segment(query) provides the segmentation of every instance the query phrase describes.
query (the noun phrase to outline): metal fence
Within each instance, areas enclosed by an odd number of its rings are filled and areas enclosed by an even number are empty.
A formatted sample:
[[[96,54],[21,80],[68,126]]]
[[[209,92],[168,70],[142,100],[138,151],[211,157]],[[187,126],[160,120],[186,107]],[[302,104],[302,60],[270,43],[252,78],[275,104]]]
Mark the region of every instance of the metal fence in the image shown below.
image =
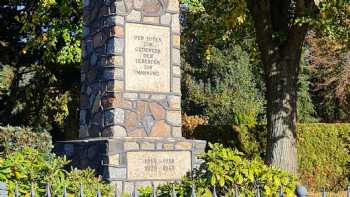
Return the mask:
[[[347,190],[347,191],[336,193],[327,192],[324,188],[320,193],[300,194],[296,194],[296,196],[301,197],[305,196],[310,197],[350,197],[350,185]],[[9,197],[9,192],[7,187],[5,183],[0,182],[0,197]],[[103,195],[105,196],[120,197],[124,196],[119,189],[115,187],[113,192]],[[234,197],[247,196],[243,195],[239,192],[239,188],[235,185],[233,193],[228,196]],[[158,191],[156,186],[152,185],[152,192],[151,197],[156,197],[162,195]],[[52,197],[50,184],[47,184],[45,190],[45,197]],[[256,197],[263,197],[261,190],[259,186],[257,186],[254,192]],[[77,194],[80,197],[85,197],[83,185],[80,185],[80,188]],[[102,197],[102,193],[99,187],[97,187],[94,192],[94,196],[98,197]],[[193,184],[191,187],[191,193],[189,197],[197,197],[196,193],[196,189]],[[29,197],[34,197],[38,196],[32,186],[29,192]],[[275,193],[280,197],[285,197],[282,187]],[[17,184],[13,192],[14,197],[18,197],[20,196]],[[64,187],[60,196],[64,197],[68,197],[67,189],[68,188]],[[132,197],[139,197],[139,193],[134,187],[134,191],[129,195]],[[177,193],[173,185],[172,191],[170,193],[170,197],[176,197]],[[211,192],[213,197],[218,197],[221,196],[217,194],[215,186]]]

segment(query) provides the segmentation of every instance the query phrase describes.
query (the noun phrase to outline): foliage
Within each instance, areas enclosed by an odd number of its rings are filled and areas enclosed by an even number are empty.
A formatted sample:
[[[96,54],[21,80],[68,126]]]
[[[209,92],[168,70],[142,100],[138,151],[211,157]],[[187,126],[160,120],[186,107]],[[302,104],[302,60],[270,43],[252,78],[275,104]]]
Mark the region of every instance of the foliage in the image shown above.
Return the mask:
[[[317,191],[321,185],[332,191],[340,191],[347,187],[349,183],[350,171],[350,124],[303,124],[298,126],[298,145],[299,171],[301,181],[309,187],[309,188]]]
[[[79,78],[80,50],[80,36],[82,23],[81,18],[81,0],[46,0],[34,1],[26,0],[22,1],[10,0],[5,0],[0,3],[0,10],[2,19],[0,25],[0,54],[0,72],[12,73],[12,77],[0,77],[0,84],[6,84],[6,88],[1,88],[0,105],[0,125],[9,125],[28,126],[33,127],[37,130],[49,130],[56,133],[69,125],[78,125],[69,123],[76,121],[77,117],[76,109],[78,104]],[[69,131],[77,130],[73,128]]]
[[[318,191],[323,186],[332,191],[338,191],[344,189],[349,183],[350,172],[349,168],[350,162],[350,124],[326,124],[322,123],[304,124],[298,123],[297,130],[298,137],[297,141],[298,155],[299,171],[298,171],[300,182],[306,185],[309,190]],[[267,133],[265,125],[257,125],[253,126],[247,125],[241,125],[240,127],[232,126],[218,126],[202,125],[194,129],[192,133],[184,132],[189,137],[208,140],[210,142],[217,142],[222,143],[228,147],[233,147],[244,153],[250,158],[260,156],[265,159],[265,153],[267,141]]]
[[[184,76],[184,87],[183,88],[185,97],[184,107],[189,113],[193,113],[193,105],[204,115],[209,117],[209,122],[212,124],[254,124],[257,116],[262,111],[262,100],[259,96],[253,82],[254,77],[250,69],[249,57],[247,53],[243,51],[241,47],[237,45],[229,49],[221,50],[213,47],[207,52],[210,53],[210,59],[201,63],[199,70],[188,65],[184,69],[188,71]]]
[[[224,0],[217,1],[209,0],[199,1],[183,0],[183,6],[188,8],[183,10],[182,31],[182,57],[183,61],[182,72],[182,96],[183,94],[182,106],[185,113],[189,115],[197,115],[209,117],[209,124],[254,124],[258,115],[262,110],[263,100],[256,87],[257,85],[256,74],[253,69],[258,63],[256,60],[256,51],[253,36],[249,27],[241,25],[247,20],[245,9],[245,2],[241,0],[228,1]]]
[[[311,86],[310,79],[310,72],[308,66],[305,61],[304,53],[303,53],[301,58],[300,69],[300,73],[298,77],[298,85],[297,83],[298,88],[297,95],[298,93],[297,108],[297,121],[303,123],[307,123],[316,122],[318,121],[317,116],[317,115],[314,104],[313,104],[310,92],[311,92],[310,87]]]
[[[317,112],[323,121],[330,122],[346,121],[350,120],[349,102],[350,100],[350,60],[349,58],[350,52],[344,49],[346,47],[343,41],[335,41],[328,38],[321,37],[314,32],[310,32],[307,37],[307,47],[306,54],[307,64],[310,69],[311,79],[312,84],[311,89],[313,93],[313,99],[315,101]]]
[[[34,132],[31,128],[11,127],[12,126],[2,127],[0,125],[0,152],[4,152],[2,153],[7,154],[14,152],[19,151],[25,147],[30,147],[35,149],[41,152],[47,153],[51,152],[52,146],[52,140],[50,135],[46,132]]]
[[[287,196],[292,196],[294,192],[296,182],[296,178],[283,171],[277,169],[273,167],[265,165],[260,159],[249,160],[245,158],[244,154],[234,149],[226,148],[219,144],[209,144],[210,150],[201,157],[204,161],[200,167],[192,173],[192,177],[187,177],[178,185],[174,187],[178,192],[178,196],[190,196],[190,189],[191,185],[196,185],[197,196],[210,197],[213,186],[216,186],[216,190],[219,196],[230,193],[233,194],[234,189],[233,185],[239,186],[241,192],[247,194],[244,196],[255,196],[255,192],[257,184],[260,185],[264,196],[277,196],[278,188],[282,186]],[[161,196],[169,196],[172,191],[172,184],[160,188],[161,192]]]
[[[84,187],[85,196],[96,196],[95,192],[95,188],[100,187],[101,191],[106,194],[112,190],[109,185],[103,183],[100,179],[95,177],[94,171],[90,169],[80,170],[74,169],[70,171],[64,170],[64,165],[69,162],[64,158],[60,158],[53,154],[40,152],[32,148],[25,147],[18,151],[7,154],[2,153],[0,160],[0,181],[7,183],[9,187],[10,195],[12,195],[17,182],[21,195],[28,195],[30,191],[31,186],[33,186],[37,195],[44,196],[45,192],[45,187],[47,183],[50,183],[51,190],[53,196],[61,196],[65,185],[70,196],[77,195],[81,183]]]

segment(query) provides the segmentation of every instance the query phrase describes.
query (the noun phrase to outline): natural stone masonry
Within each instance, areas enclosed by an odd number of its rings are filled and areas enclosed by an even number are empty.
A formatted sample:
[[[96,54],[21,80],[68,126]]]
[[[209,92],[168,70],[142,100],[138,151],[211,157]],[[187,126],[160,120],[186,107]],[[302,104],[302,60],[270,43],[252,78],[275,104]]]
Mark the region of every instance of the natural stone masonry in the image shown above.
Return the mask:
[[[105,179],[117,185],[120,191],[129,193],[140,187],[153,184],[157,185],[166,182],[180,180],[187,172],[200,165],[201,161],[197,156],[204,151],[207,142],[198,140],[187,140],[182,137],[181,124],[181,74],[179,4],[177,0],[84,0],[83,7],[83,26],[80,109],[80,119],[79,140],[62,142],[58,142],[55,146],[55,152],[60,155],[66,155],[71,161],[72,166],[82,168],[91,167]]]
[[[125,137],[129,136],[136,137],[155,136],[154,132],[163,137],[179,137],[178,129],[173,127],[178,127],[181,121],[180,110],[181,102],[180,77],[180,39],[179,6],[177,0],[85,0],[83,11],[84,30],[82,43],[83,57],[81,72],[82,80],[80,103],[80,126],[79,137],[83,139],[97,137]],[[112,132],[116,126],[123,127],[126,132]]]

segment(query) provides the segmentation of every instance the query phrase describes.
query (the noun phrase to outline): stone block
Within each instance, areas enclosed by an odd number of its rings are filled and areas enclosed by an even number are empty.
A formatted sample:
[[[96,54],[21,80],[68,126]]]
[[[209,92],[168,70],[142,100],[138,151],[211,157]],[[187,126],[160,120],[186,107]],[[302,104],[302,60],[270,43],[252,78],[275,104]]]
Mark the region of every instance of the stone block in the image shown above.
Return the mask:
[[[145,17],[147,16],[143,17],[143,21],[144,23],[159,24],[160,20],[160,17]]]
[[[106,66],[123,66],[123,56],[109,56],[106,60]]]
[[[136,109],[138,113],[140,118],[144,118],[143,117],[146,112],[148,112],[148,106],[147,102],[141,101],[137,101],[136,104]]]
[[[164,25],[170,25],[171,21],[171,14],[167,13],[163,15],[162,15],[160,19],[161,24]]]
[[[172,110],[180,110],[181,108],[181,96],[168,96],[169,109],[170,108]]]
[[[167,120],[171,125],[176,126],[181,126],[181,112],[179,111],[167,111]]]
[[[124,145],[123,143],[118,141],[110,140],[108,143],[108,150],[107,154],[110,155],[122,153],[124,152]]]
[[[191,150],[192,148],[192,143],[188,142],[177,142],[175,146],[175,149],[178,150]]]
[[[145,115],[141,121],[142,124],[147,134],[149,135],[153,126],[155,121],[152,115],[148,113],[146,114]]]
[[[109,178],[112,179],[116,179],[121,180],[126,179],[126,168],[112,167],[108,167],[109,174]]]
[[[141,12],[139,11],[134,10],[132,11],[126,16],[126,20],[128,21],[135,22],[140,22],[141,20]]]
[[[79,138],[82,139],[89,137],[89,134],[87,125],[80,125],[79,132]]]
[[[120,38],[124,37],[124,28],[121,26],[113,26],[111,30],[111,36],[115,36]]]
[[[140,99],[149,99],[150,95],[148,94],[140,93],[139,96]]]
[[[124,40],[120,38],[116,38],[114,37],[110,39],[109,38],[107,45],[106,53],[109,54],[122,54],[124,46]]]
[[[138,98],[138,94],[136,93],[123,93],[123,97],[125,98],[132,99],[137,99]]]
[[[180,66],[173,66],[173,75],[176,77],[180,77],[181,75],[181,71]]]
[[[166,112],[164,108],[162,107],[164,106],[162,106],[157,103],[150,103],[149,107],[150,109],[150,111],[155,119],[156,120],[160,120],[165,119],[165,116]]]
[[[132,150],[139,150],[139,144],[136,142],[125,142],[124,145],[124,149],[125,151]]]
[[[147,135],[144,129],[143,128],[139,128],[134,130],[133,130],[129,132],[128,133],[128,137],[146,137]]]
[[[165,143],[164,145],[163,143],[163,149],[166,150],[173,150],[174,148],[174,144],[169,143]]]
[[[124,110],[119,108],[115,108],[117,109],[112,109],[104,111],[104,126],[108,126],[116,124],[120,124],[124,123]]]
[[[180,127],[173,127],[172,130],[172,137],[182,137],[182,128]]]
[[[181,93],[181,82],[180,78],[178,78],[174,77],[173,80],[173,92],[180,93]]]
[[[141,9],[143,5],[143,0],[133,0],[134,4],[133,2],[134,6],[134,9],[138,10],[142,10]]]
[[[144,14],[149,15],[158,15],[161,11],[162,7],[159,1],[157,0],[144,0],[143,3],[143,10],[142,10]]]
[[[109,155],[108,158],[108,165],[112,165],[116,166],[120,165],[120,154],[116,154],[112,155]]]
[[[179,11],[179,4],[178,0],[168,0],[168,11],[178,13]]]
[[[172,63],[175,65],[179,66],[181,65],[180,50],[176,48],[173,48],[172,51],[173,52],[172,59]]]
[[[147,142],[143,142],[139,145],[141,146],[141,150],[154,150],[155,148],[155,144],[153,143]]]
[[[132,128],[136,128],[138,124],[138,114],[135,112],[130,111],[126,113],[125,125],[128,129]]]
[[[149,135],[151,137],[171,137],[171,129],[169,125],[168,124],[167,125],[165,121],[161,120],[162,121],[157,121],[152,128],[152,129]]]
[[[181,29],[179,21],[179,15],[177,14],[173,14],[172,17],[172,22],[171,26],[172,30],[173,33],[180,34],[180,27]]]
[[[178,48],[180,48],[180,35],[173,35],[172,37],[172,41],[173,47]]]
[[[127,135],[126,129],[123,127],[118,125],[114,125],[114,126],[107,127],[103,130],[102,135],[102,137],[126,137]]]
[[[156,101],[161,100],[162,100],[166,98],[166,96],[165,95],[157,94],[152,94],[151,97],[152,100],[158,100]]]

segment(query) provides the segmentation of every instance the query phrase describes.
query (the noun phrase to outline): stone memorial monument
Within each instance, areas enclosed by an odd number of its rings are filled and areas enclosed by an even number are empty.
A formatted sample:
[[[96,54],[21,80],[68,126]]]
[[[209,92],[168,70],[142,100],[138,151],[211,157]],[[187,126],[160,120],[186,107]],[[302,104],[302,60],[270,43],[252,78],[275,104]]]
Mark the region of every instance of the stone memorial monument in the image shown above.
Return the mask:
[[[193,168],[200,164],[197,155],[205,150],[205,141],[184,139],[181,132],[180,41],[179,5],[177,0],[84,0],[83,11],[83,25],[80,110],[80,121],[79,140],[58,142],[54,148],[59,155],[66,154],[71,161],[71,165],[79,168],[92,167],[105,179],[117,185],[119,189],[125,192],[130,192],[142,186],[178,180]]]

